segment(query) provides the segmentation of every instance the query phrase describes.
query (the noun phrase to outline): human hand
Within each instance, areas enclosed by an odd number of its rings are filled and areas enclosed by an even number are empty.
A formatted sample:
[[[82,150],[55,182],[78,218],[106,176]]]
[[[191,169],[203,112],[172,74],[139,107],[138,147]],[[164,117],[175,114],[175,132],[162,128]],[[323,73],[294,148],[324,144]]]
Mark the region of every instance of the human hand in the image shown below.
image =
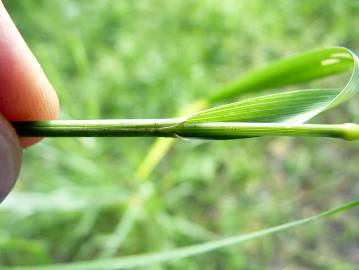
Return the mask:
[[[58,99],[56,94],[37,61],[22,38],[0,0],[0,203],[6,196],[14,185],[19,173],[21,165],[22,149],[31,145],[39,141],[39,138],[18,138],[18,137],[8,121],[50,120],[57,117],[59,109]]]

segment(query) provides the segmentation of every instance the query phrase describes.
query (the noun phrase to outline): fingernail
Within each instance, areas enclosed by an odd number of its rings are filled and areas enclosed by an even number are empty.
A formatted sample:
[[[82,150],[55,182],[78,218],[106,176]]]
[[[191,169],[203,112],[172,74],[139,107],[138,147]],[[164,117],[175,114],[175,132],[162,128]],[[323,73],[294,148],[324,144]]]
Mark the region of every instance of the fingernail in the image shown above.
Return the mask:
[[[16,181],[19,174],[22,156],[22,150],[15,132],[11,125],[0,115],[0,204],[2,202],[14,186]]]

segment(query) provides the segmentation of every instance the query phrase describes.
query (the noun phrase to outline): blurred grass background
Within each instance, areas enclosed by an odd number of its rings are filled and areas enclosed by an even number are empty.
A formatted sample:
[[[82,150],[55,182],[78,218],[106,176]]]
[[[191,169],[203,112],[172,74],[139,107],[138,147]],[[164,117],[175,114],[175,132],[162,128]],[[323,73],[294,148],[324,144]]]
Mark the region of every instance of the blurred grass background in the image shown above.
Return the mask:
[[[116,252],[116,256],[158,251],[205,241],[221,236],[254,231],[313,214],[358,197],[359,144],[330,139],[271,138],[216,142],[180,141],[154,171],[142,192],[154,192],[143,206],[134,197],[140,185],[134,174],[151,145],[152,139],[83,139],[48,139],[25,152],[24,166],[16,188],[0,208],[0,265],[32,265],[96,259],[104,255],[104,247],[116,237],[115,229],[127,208],[137,207],[139,218]],[[261,66],[270,61],[310,49],[332,46],[346,46],[359,53],[359,2],[347,0],[320,1],[223,1],[207,0],[195,1],[155,0],[151,1],[79,0],[6,0],[5,5],[57,91],[62,102],[62,119],[138,118],[169,117],[188,104],[253,68]],[[233,247],[165,265],[155,266],[150,269],[203,269],[248,269],[355,269],[359,263],[358,210],[325,221]],[[358,100],[354,100],[348,104],[317,118],[317,122],[359,122]]]

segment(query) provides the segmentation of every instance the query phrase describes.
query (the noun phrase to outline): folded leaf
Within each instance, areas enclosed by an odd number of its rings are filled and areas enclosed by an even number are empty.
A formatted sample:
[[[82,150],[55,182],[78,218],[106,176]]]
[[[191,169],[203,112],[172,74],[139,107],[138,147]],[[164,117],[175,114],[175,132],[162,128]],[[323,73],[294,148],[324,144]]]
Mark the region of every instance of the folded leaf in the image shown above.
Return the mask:
[[[288,70],[283,71],[283,79],[281,83],[274,81],[274,85],[284,85],[290,82],[296,82],[306,79],[310,79],[340,70],[345,67],[350,63],[353,70],[350,80],[342,90],[336,89],[322,89],[300,90],[293,91],[263,96],[250,99],[208,109],[192,115],[185,119],[185,123],[224,122],[259,122],[268,123],[272,122],[299,123],[303,123],[315,116],[323,111],[330,109],[344,102],[349,99],[359,91],[359,59],[350,50],[343,48],[332,48],[319,52],[307,54],[303,56],[303,60],[299,57],[280,63],[274,66],[274,71],[278,76],[278,71],[288,65]],[[302,64],[306,62],[309,66],[306,68]],[[298,73],[287,73],[295,70]],[[313,55],[313,59],[307,58]]]

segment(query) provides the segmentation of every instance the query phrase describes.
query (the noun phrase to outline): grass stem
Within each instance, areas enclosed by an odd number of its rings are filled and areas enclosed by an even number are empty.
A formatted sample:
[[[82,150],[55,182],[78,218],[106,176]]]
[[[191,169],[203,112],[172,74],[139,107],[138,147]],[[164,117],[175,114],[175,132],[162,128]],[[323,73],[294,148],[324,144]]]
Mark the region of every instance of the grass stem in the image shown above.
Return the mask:
[[[20,137],[163,137],[186,138],[201,138],[217,140],[230,139],[237,139],[264,136],[298,136],[321,137],[330,137],[348,140],[355,140],[359,139],[359,125],[350,123],[344,124],[327,125],[315,124],[296,124],[274,123],[261,123],[227,122],[193,123],[187,123],[181,118],[175,118],[171,119],[137,119],[115,120],[60,120],[48,121],[14,122],[12,123]]]

